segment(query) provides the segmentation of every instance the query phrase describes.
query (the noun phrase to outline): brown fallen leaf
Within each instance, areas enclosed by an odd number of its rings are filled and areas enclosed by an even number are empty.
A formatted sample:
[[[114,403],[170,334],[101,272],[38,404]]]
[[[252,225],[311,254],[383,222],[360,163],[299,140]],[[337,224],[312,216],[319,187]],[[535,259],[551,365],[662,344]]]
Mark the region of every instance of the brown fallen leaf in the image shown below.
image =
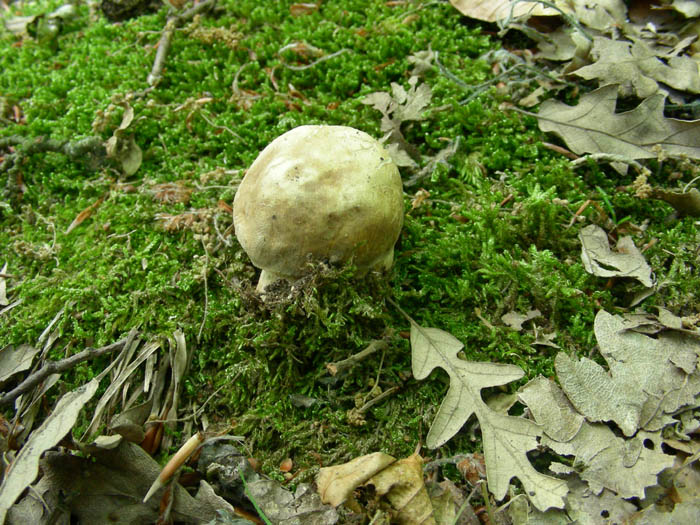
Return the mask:
[[[345,464],[321,468],[316,479],[319,494],[322,502],[334,506],[342,504],[352,493],[355,489],[363,484],[373,476],[397,460],[393,457],[381,452],[375,452],[355,459]]]
[[[104,197],[100,197],[98,200],[80,212],[75,218],[66,230],[65,234],[68,234],[74,229],[81,224],[87,219],[92,216],[94,212],[100,205],[104,201]]]
[[[433,516],[433,507],[423,480],[423,459],[415,453],[408,457],[395,462],[371,478],[367,483],[374,485],[378,494],[385,495],[395,512],[394,519],[398,525],[437,525]]]
[[[542,131],[555,133],[563,139],[571,150],[579,155],[585,153],[604,153],[617,154],[632,159],[657,158],[659,147],[670,156],[685,156],[695,159],[700,158],[700,120],[686,121],[664,117],[665,94],[658,93],[646,99],[634,109],[623,113],[615,113],[618,91],[617,85],[608,85],[583,95],[576,106],[570,106],[554,100],[547,100],[541,106],[538,115],[518,110],[519,112],[535,116]]]

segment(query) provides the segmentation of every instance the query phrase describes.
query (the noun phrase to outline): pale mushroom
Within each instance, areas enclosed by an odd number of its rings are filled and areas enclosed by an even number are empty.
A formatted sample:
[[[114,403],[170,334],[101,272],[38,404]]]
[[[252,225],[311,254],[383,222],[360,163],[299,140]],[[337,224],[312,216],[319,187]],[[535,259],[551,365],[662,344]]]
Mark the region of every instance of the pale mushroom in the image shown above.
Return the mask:
[[[403,223],[403,200],[402,181],[395,163],[381,144],[363,131],[343,126],[308,125],[295,128],[275,139],[260,153],[243,178],[234,200],[233,215],[236,236],[255,266],[262,269],[257,288],[261,293],[270,284],[280,279],[295,280],[307,273],[310,261],[346,262],[352,258],[361,274],[373,269],[388,269],[393,261],[393,250]]]

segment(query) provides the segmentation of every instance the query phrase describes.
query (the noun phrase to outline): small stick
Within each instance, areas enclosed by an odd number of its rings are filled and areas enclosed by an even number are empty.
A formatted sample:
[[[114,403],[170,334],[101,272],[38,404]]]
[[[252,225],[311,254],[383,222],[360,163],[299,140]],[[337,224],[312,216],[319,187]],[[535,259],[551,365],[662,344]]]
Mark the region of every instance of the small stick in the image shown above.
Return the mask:
[[[358,409],[358,413],[362,414],[368,410],[373,406],[388,397],[392,395],[399,390],[399,386],[395,386],[388,389],[380,394],[376,397],[367,402],[361,407]]]
[[[148,85],[152,88],[156,86],[162,78],[163,71],[175,29],[183,23],[204,11],[214,7],[216,0],[205,0],[180,14],[168,18],[157,47],[157,51],[151,71],[147,78]]]
[[[385,339],[371,341],[369,345],[363,350],[358,353],[353,355],[346,359],[333,363],[327,363],[326,368],[331,375],[335,376],[351,368],[370,355],[378,351],[386,349],[388,346],[388,341]]]
[[[130,339],[127,337],[111,344],[97,349],[92,348],[88,348],[70,357],[57,361],[50,361],[43,365],[40,369],[29,376],[10,392],[0,395],[0,407],[8,405],[21,395],[27,392],[43,381],[49,376],[56,373],[61,373],[74,367],[80,363],[89,359],[98,357],[102,355],[122,349],[126,343]]]

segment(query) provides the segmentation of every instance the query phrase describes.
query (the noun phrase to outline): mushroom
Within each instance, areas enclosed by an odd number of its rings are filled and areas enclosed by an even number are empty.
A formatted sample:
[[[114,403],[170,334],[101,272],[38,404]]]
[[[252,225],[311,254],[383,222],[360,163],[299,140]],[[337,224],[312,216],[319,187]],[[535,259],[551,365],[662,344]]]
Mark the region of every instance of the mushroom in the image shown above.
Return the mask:
[[[233,215],[236,237],[255,266],[262,269],[257,289],[261,293],[270,284],[280,279],[295,280],[307,273],[310,261],[326,260],[332,263],[342,263],[353,258],[360,275],[372,269],[388,269],[393,261],[393,249],[403,224],[403,194],[401,177],[389,154],[380,143],[364,132],[345,126],[307,125],[295,128],[273,140],[259,155],[248,170],[234,198]]]

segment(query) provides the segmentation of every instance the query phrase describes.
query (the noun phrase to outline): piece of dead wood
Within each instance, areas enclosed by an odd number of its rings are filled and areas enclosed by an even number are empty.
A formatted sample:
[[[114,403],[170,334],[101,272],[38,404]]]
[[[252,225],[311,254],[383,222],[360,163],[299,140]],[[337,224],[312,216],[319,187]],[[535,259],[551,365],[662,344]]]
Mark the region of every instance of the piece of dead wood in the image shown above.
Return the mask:
[[[74,355],[59,361],[48,361],[38,370],[30,375],[16,387],[12,390],[4,394],[0,395],[0,407],[6,406],[12,403],[16,398],[32,389],[43,381],[52,374],[62,373],[76,366],[81,362],[101,356],[124,348],[128,341],[132,340],[136,336],[136,331],[132,330],[128,336],[112,344],[95,349],[89,347],[82,351]]]

